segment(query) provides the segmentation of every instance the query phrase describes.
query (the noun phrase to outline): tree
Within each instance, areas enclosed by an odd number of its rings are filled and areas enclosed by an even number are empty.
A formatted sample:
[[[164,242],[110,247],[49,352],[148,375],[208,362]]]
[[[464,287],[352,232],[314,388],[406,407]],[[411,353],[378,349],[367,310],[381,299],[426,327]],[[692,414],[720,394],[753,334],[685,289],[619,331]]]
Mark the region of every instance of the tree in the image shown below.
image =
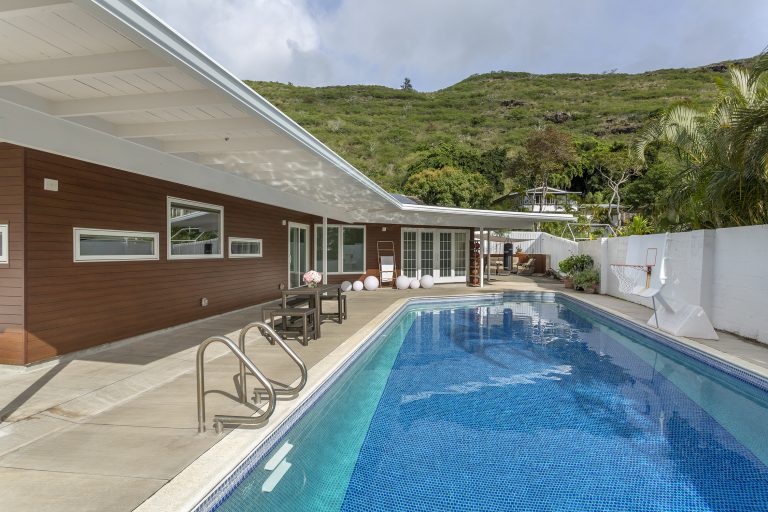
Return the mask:
[[[676,185],[667,197],[672,211],[683,211],[691,215],[693,228],[756,224],[768,222],[768,54],[762,53],[751,70],[735,64],[729,68],[729,81],[716,81],[720,97],[709,111],[701,112],[682,104],[674,105],[649,122],[638,134],[633,149],[640,159],[644,159],[649,146],[655,142],[674,147],[683,165],[675,180]]]
[[[524,151],[519,155],[511,169],[519,175],[527,176],[529,181],[535,186],[542,186],[545,196],[549,186],[567,186],[578,168],[573,165],[578,161],[573,141],[570,135],[552,127],[548,127],[543,130],[536,130],[529,133],[524,145]]]
[[[639,163],[630,152],[626,145],[619,143],[607,143],[599,141],[582,154],[582,166],[591,169],[599,175],[611,193],[608,209],[608,216],[611,222],[615,226],[621,227],[622,223],[621,208],[621,188],[632,178],[638,175],[642,171]],[[611,214],[615,210],[615,217]]]
[[[644,235],[653,233],[654,230],[649,220],[639,215],[635,215],[630,223],[625,226],[624,228],[619,230],[619,236]]]
[[[403,84],[400,87],[401,90],[408,91],[414,91],[413,85],[412,84],[410,78],[406,77],[405,76]]]
[[[405,183],[403,190],[406,194],[416,196],[427,204],[445,206],[453,206],[467,208],[487,208],[493,196],[493,190],[484,178],[478,173],[465,171],[452,167],[445,167],[438,169],[426,169],[412,175]]]
[[[511,165],[511,160],[507,155],[507,151],[505,147],[498,146],[482,152],[468,147],[450,143],[442,143],[420,154],[406,169],[406,179],[416,173],[428,169],[440,169],[446,167],[452,167],[470,172],[474,172],[482,175],[496,193],[500,194],[504,192],[503,175]]]

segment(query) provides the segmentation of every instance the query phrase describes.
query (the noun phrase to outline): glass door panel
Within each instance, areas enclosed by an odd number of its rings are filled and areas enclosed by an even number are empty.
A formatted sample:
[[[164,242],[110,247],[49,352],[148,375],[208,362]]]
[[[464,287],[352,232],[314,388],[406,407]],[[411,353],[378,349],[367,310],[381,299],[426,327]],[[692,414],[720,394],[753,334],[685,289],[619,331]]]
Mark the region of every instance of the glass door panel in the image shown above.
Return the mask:
[[[454,235],[454,277],[465,277],[467,270],[467,233],[463,232],[456,232]]]
[[[452,232],[439,232],[439,275],[435,276],[436,280],[438,278],[442,281],[448,281],[452,276]]]
[[[289,288],[295,288],[303,285],[302,277],[309,269],[308,265],[309,259],[308,226],[296,224],[289,224]]]
[[[414,231],[403,231],[402,240],[403,240],[402,261],[402,270],[403,274],[409,277],[414,278],[418,277],[417,274],[417,233]]]
[[[420,235],[420,254],[421,272],[420,276],[429,275],[434,277],[434,232],[421,232]]]

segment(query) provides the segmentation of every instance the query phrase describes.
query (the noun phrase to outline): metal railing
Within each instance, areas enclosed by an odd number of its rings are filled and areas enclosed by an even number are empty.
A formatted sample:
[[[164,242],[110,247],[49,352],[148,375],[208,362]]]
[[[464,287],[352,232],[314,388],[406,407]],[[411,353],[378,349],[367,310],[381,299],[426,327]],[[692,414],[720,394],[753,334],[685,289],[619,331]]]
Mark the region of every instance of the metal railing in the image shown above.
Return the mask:
[[[264,387],[268,398],[267,408],[256,416],[214,415],[214,425],[217,433],[221,433],[225,424],[256,425],[262,423],[268,419],[274,411],[276,404],[276,394],[271,382],[267,377],[263,375],[255,365],[231,339],[225,336],[212,336],[203,341],[197,350],[197,394],[198,416],[198,433],[205,433],[205,400],[204,377],[204,353],[208,346],[216,342],[222,343],[228,347],[238,359],[241,365],[250,371]],[[241,394],[241,403],[248,403],[245,395]]]
[[[275,394],[280,395],[295,396],[303,389],[307,381],[307,369],[306,365],[303,361],[285,342],[273,329],[271,326],[263,322],[254,322],[247,325],[240,331],[239,338],[239,349],[245,355],[245,339],[248,332],[254,328],[258,328],[262,336],[272,345],[276,344],[281,347],[286,354],[295,362],[299,369],[301,377],[298,384],[291,387],[267,378],[273,387]],[[246,366],[241,358],[240,363],[240,374],[241,396],[245,401],[246,393]],[[253,390],[258,400],[260,397],[258,391]],[[274,389],[275,384],[282,387],[278,389]]]

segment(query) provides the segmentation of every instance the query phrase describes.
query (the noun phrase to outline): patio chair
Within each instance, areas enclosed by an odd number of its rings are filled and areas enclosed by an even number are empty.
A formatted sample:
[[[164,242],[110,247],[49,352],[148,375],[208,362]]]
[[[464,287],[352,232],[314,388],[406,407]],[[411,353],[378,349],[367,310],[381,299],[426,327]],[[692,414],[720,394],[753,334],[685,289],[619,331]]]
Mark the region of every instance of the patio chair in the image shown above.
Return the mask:
[[[534,273],[535,259],[530,257],[527,261],[519,265],[518,264],[518,268],[517,275],[531,275]]]
[[[320,296],[320,312],[321,318],[329,318],[334,319],[337,323],[341,324],[343,319],[347,319],[347,296],[341,293],[337,294],[324,294]],[[335,303],[337,306],[335,311],[326,311],[323,306],[327,303]]]
[[[315,308],[282,308],[270,310],[270,322],[273,329],[284,338],[293,337],[300,340],[303,345],[307,346],[310,338],[317,339],[317,327],[315,324]],[[276,317],[281,318],[281,322],[276,324]]]

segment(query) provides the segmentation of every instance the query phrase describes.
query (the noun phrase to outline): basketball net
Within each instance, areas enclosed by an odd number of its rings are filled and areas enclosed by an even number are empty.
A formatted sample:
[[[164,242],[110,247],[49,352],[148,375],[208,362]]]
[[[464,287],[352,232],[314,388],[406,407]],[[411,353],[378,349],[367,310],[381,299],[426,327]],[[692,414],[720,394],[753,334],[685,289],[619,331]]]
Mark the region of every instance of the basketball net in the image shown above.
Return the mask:
[[[638,286],[644,282],[644,289],[650,288],[653,265],[639,265],[617,264],[611,264],[610,267],[612,272],[617,278],[619,282],[619,291],[623,294],[630,294]]]

